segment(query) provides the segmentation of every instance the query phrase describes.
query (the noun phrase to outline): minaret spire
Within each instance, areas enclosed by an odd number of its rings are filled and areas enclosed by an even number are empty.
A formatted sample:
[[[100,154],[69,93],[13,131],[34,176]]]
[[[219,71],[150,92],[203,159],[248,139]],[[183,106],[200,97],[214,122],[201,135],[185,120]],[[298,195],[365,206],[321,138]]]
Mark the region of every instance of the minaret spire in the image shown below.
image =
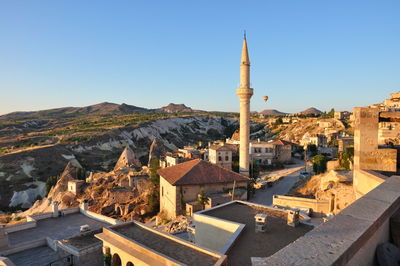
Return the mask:
[[[250,125],[250,99],[253,94],[253,90],[250,86],[250,62],[248,52],[246,36],[246,32],[244,32],[244,36],[242,50],[240,66],[240,86],[237,90],[237,95],[240,100],[240,146],[239,161],[240,173],[249,176],[249,147]]]

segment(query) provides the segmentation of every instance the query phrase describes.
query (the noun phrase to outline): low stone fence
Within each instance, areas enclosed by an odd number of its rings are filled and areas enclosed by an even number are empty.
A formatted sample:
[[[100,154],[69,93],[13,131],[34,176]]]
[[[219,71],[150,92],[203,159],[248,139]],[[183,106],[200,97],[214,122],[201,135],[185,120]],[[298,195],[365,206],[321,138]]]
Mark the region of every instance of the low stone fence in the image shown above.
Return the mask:
[[[10,233],[15,232],[32,228],[36,227],[36,220],[32,220],[30,221],[21,223],[13,225],[7,226],[3,229],[5,229],[5,232]]]
[[[396,212],[400,210],[400,176],[392,176],[384,182],[349,206],[330,220],[307,233],[289,245],[267,258],[252,258],[252,265],[260,266],[263,265],[368,265],[377,265],[375,258],[376,247],[380,244],[390,240],[390,219]]]
[[[27,221],[36,221],[49,218],[53,217],[53,212],[45,212],[47,213],[36,214],[27,216]]]
[[[78,207],[73,207],[71,208],[63,209],[60,211],[62,216],[68,215],[69,214],[78,213],[80,212],[80,208]]]
[[[86,216],[101,222],[105,222],[114,225],[123,223],[125,223],[112,218],[99,214],[86,210],[85,210],[82,208],[79,209],[80,213],[81,213]]]
[[[297,197],[284,196],[278,195],[274,195],[273,198],[273,206],[292,208],[304,209],[308,208],[312,209],[312,213],[316,214],[317,215],[327,215],[327,214],[332,212],[333,211],[332,200],[321,200],[305,198]]]
[[[8,256],[15,253],[21,252],[25,250],[27,250],[38,247],[44,246],[48,245],[47,244],[45,237],[40,239],[27,242],[21,243],[17,245],[4,250],[0,251],[0,256]]]

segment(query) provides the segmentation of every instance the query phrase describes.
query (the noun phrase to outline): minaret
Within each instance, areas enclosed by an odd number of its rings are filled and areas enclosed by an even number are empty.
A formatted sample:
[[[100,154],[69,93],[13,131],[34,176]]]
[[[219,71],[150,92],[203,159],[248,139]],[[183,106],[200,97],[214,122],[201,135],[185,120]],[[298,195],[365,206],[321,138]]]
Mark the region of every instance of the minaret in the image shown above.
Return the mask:
[[[253,88],[250,88],[250,64],[247,47],[246,34],[244,34],[244,38],[243,43],[241,60],[240,67],[240,86],[237,90],[237,95],[240,100],[240,142],[239,163],[239,167],[240,173],[244,175],[249,176],[249,148],[250,126],[250,99],[253,94]]]

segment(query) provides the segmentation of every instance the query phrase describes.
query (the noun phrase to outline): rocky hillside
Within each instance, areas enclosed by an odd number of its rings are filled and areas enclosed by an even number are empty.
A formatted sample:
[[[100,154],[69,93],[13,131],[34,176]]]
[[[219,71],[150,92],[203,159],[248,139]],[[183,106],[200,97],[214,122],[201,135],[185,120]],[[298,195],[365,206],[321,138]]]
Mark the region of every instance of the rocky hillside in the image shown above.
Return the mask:
[[[329,119],[309,118],[300,119],[298,123],[284,124],[279,125],[271,128],[272,132],[276,134],[277,138],[284,139],[295,143],[299,143],[302,138],[306,133],[311,134],[320,134],[336,132],[345,130],[344,124],[340,121],[334,118]],[[324,122],[328,122],[331,126],[327,128]]]
[[[68,161],[77,159],[85,170],[108,171],[113,168],[117,159],[126,145],[130,145],[143,165],[148,163],[150,144],[157,138],[159,146],[167,150],[174,150],[185,145],[196,143],[200,141],[205,142],[230,136],[238,126],[237,120],[226,118],[207,116],[199,116],[197,117],[178,117],[161,119],[123,126],[116,126],[110,129],[103,129],[89,135],[82,135],[87,133],[72,133],[73,141],[62,141],[69,132],[60,130],[52,137],[57,139],[57,142],[48,144],[44,141],[43,145],[23,147],[7,153],[0,156],[0,207],[24,205],[22,206],[27,207],[39,196],[43,197],[45,193],[44,184],[49,177],[61,174]],[[28,134],[27,138],[34,134],[42,134],[44,138],[49,129],[38,128],[34,128]],[[18,143],[17,137],[7,136],[3,140],[8,137]],[[23,142],[24,136],[20,136]]]
[[[137,169],[130,167],[136,163],[133,151],[129,149],[125,149],[113,170],[109,172],[99,172],[90,175],[82,185],[81,189],[76,194],[68,190],[68,182],[82,177],[80,173],[82,168],[74,166],[72,163],[68,163],[57,182],[51,189],[47,197],[36,201],[32,207],[26,211],[17,214],[21,219],[29,215],[50,212],[54,202],[58,202],[58,206],[60,210],[67,208],[79,206],[85,199],[88,203],[89,210],[101,214],[123,221],[134,220],[144,222],[155,214],[154,210],[151,207],[152,205],[150,196],[154,194],[155,186],[149,179],[147,174],[143,172],[137,172]],[[133,182],[129,182],[129,178],[136,175]]]

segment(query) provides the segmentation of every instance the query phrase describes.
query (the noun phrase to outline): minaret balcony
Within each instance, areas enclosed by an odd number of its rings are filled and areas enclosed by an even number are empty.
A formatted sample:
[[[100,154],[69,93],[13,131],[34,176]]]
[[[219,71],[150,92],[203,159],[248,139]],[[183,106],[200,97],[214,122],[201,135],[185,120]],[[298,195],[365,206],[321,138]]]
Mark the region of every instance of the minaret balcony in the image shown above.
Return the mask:
[[[246,97],[250,98],[253,94],[253,88],[238,88],[236,91],[237,96],[240,98]]]

